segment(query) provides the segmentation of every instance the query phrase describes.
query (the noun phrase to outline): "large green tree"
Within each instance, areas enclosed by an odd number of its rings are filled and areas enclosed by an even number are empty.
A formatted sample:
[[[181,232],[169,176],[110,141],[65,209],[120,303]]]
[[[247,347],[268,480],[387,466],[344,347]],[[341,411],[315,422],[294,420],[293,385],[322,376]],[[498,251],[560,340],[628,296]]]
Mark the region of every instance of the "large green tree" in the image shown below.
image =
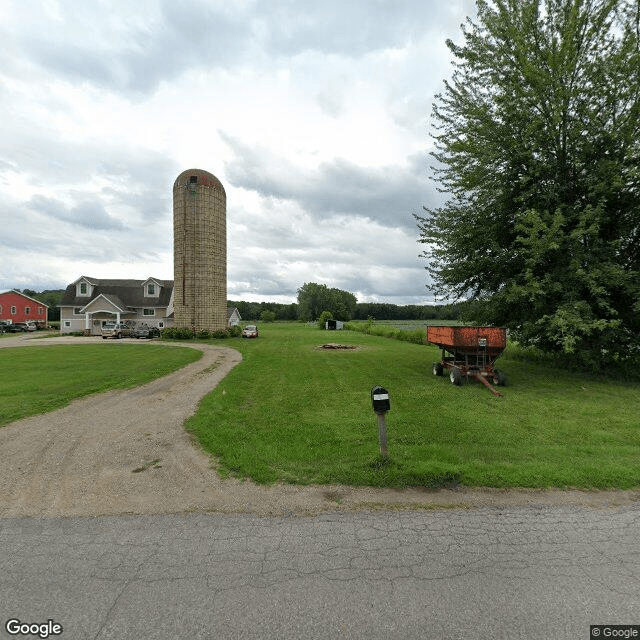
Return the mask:
[[[417,219],[434,292],[475,301],[475,321],[505,325],[519,341],[579,357],[596,366],[640,354],[640,4],[635,0],[477,0],[477,18],[463,24],[461,44],[446,42],[454,57],[452,76],[434,102],[436,178],[449,199]]]
[[[329,311],[333,318],[344,321],[352,319],[356,311],[357,301],[355,294],[335,288],[328,288],[325,284],[306,283],[297,292],[299,318],[306,321],[317,320],[323,311]]]

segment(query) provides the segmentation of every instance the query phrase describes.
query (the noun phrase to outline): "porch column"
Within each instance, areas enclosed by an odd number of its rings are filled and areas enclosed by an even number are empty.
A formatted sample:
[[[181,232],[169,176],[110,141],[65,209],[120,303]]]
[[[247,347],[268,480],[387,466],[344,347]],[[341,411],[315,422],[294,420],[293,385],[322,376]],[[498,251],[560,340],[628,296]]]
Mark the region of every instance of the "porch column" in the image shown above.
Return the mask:
[[[120,312],[118,311],[116,312],[117,318],[117,323],[120,323],[121,319],[120,318]]]
[[[91,327],[91,323],[90,325],[91,319],[90,321],[91,315],[89,312],[86,312],[85,315],[85,330],[89,330]]]

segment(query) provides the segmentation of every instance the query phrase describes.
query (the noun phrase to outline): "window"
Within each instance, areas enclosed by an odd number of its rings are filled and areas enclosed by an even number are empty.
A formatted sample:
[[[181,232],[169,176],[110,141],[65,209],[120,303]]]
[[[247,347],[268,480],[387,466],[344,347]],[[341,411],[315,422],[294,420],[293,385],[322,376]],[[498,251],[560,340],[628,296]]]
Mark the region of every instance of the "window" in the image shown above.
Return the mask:
[[[16,315],[17,313],[17,307],[15,306],[11,306],[11,315]]]
[[[88,286],[86,282],[81,282],[79,286],[79,294],[85,296],[83,295],[88,295]]]
[[[152,296],[155,295],[155,285],[150,283],[149,285],[148,283],[148,295]]]
[[[159,328],[164,328],[164,324],[163,322],[159,322],[158,325]]]
[[[31,309],[31,308],[27,306],[26,308],[25,306],[25,315],[30,315]]]
[[[64,325],[65,327],[69,327],[71,326],[71,322],[67,320],[68,321],[64,321]]]
[[[44,311],[44,308],[42,307],[38,307],[37,310],[37,314],[39,315],[43,315]]]
[[[143,316],[155,316],[155,309],[153,308],[144,308],[143,311]]]

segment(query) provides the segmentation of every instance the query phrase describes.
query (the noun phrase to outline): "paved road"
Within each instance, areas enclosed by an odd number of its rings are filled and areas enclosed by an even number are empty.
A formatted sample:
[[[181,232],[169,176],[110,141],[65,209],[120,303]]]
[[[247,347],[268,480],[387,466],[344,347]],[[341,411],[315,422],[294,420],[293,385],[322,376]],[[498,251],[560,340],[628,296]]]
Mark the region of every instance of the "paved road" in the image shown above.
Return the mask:
[[[46,622],[48,618],[63,626],[62,639],[239,639],[392,638],[572,640],[589,638],[589,624],[640,624],[640,504],[599,510],[575,506],[531,506],[423,511],[324,514],[314,517],[260,517],[256,515],[187,514],[88,518],[0,518],[0,638],[11,637],[4,629],[5,620],[15,617],[23,622]]]

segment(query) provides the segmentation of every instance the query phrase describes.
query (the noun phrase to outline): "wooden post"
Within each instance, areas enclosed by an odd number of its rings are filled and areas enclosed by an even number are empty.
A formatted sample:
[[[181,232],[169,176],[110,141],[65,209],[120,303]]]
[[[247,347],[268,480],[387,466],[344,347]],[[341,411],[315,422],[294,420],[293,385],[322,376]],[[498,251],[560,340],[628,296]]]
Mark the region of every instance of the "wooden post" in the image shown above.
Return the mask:
[[[385,413],[377,413],[378,419],[378,430],[379,436],[380,452],[383,457],[386,458],[388,457],[387,444],[387,437],[386,424]]]

